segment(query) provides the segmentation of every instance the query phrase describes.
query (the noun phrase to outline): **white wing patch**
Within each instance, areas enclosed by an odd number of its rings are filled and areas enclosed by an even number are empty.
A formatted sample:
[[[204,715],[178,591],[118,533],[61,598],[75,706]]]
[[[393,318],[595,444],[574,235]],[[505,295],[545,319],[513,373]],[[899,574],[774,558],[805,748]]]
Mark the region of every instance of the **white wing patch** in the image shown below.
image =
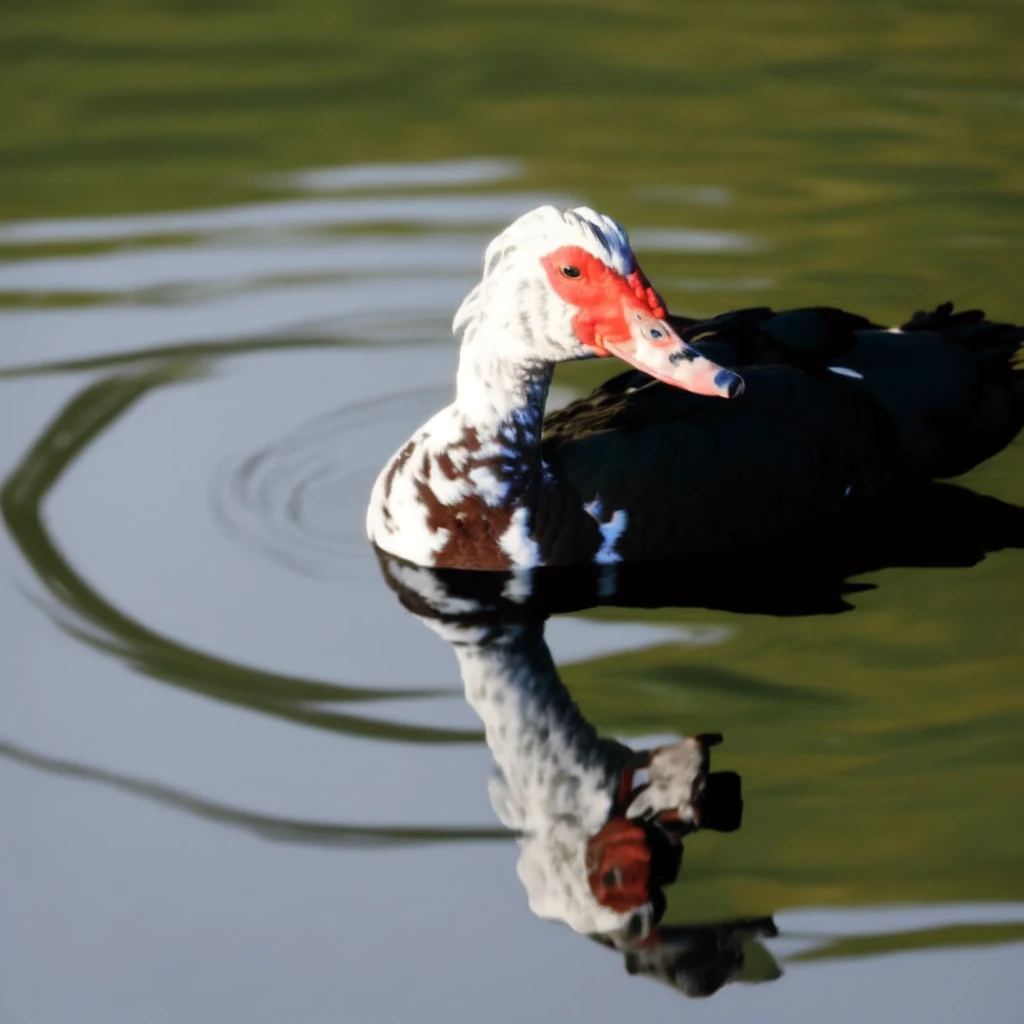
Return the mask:
[[[539,545],[530,535],[530,521],[529,510],[523,506],[513,512],[509,526],[500,538],[499,546],[504,553],[508,555],[513,566],[517,568],[534,568],[542,564]]]
[[[828,370],[839,375],[854,379],[863,380],[865,376],[859,372],[847,367],[839,366],[829,366]]]
[[[628,524],[628,513],[624,510],[616,510],[608,521],[601,521],[603,510],[602,501],[598,498],[584,505],[585,510],[596,520],[599,526],[602,538],[602,544],[594,556],[594,563],[601,565],[613,564],[620,561],[621,557],[616,550],[617,544]]]

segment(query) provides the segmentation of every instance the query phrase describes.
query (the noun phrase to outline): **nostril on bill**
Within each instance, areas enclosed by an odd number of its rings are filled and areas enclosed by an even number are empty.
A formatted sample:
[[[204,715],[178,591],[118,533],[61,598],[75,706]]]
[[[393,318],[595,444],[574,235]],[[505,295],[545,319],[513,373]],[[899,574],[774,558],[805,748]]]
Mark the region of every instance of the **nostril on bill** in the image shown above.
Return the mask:
[[[684,362],[692,362],[698,358],[699,354],[696,350],[688,348],[683,348],[669,354],[668,360],[671,365],[676,366]]]

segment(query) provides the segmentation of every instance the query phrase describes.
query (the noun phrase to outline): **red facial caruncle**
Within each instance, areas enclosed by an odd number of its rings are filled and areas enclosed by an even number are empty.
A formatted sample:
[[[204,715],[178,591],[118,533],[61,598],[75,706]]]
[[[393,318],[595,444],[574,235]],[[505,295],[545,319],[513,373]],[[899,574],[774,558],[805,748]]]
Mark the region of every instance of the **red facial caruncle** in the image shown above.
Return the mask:
[[[615,355],[664,382],[698,394],[733,397],[742,391],[742,380],[737,374],[718,366],[685,344],[665,320],[666,312],[663,301],[637,266],[628,274],[622,275],[581,246],[561,246],[540,259],[550,285],[557,295],[577,310],[573,318],[573,328],[578,340],[597,355]]]

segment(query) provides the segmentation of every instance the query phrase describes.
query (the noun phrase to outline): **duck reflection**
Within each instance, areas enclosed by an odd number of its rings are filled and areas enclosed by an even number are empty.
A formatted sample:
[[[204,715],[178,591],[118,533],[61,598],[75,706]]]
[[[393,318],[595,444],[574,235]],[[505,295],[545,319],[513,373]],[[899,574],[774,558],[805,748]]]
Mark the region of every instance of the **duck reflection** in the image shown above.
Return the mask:
[[[471,588],[458,589],[456,577],[381,556],[385,576],[405,606],[454,647],[468,701],[481,720],[497,767],[488,788],[499,821],[516,833],[520,852],[516,868],[534,914],[561,922],[624,955],[627,971],[663,980],[688,995],[708,995],[742,974],[751,942],[776,933],[770,918],[699,926],[660,926],[667,905],[664,890],[680,873],[684,837],[704,828],[728,833],[740,827],[742,813],[741,778],[732,771],[711,771],[711,752],[723,737],[707,733],[642,751],[600,735],[581,713],[559,676],[544,636],[544,618],[528,612],[523,577],[471,573]],[[756,981],[779,975],[773,964]]]

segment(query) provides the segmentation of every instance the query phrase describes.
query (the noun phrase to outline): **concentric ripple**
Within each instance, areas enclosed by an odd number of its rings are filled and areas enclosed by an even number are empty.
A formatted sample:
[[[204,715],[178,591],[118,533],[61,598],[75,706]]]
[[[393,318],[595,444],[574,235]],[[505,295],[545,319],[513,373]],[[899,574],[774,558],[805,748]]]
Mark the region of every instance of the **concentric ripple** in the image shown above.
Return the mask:
[[[391,450],[380,442],[388,427],[398,424],[406,435],[410,424],[424,421],[448,400],[451,385],[438,385],[350,404],[312,419],[295,430],[257,450],[226,463],[211,481],[211,504],[214,514],[230,535],[299,574],[321,579],[353,579],[367,569],[376,574],[364,529],[365,508],[374,479]]]

